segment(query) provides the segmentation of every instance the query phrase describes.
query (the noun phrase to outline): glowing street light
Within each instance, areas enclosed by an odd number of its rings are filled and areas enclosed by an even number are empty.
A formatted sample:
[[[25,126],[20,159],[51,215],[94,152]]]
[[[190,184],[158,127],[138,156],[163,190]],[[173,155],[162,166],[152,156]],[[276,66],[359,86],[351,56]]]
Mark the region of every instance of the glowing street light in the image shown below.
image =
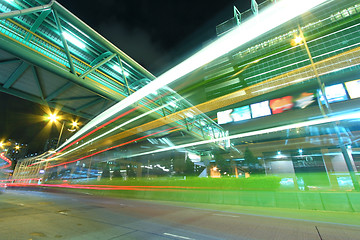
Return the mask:
[[[324,100],[325,110],[320,102],[319,106],[320,110],[322,114],[325,118],[328,117],[327,113],[332,113],[332,110],[329,104],[326,94],[325,90],[325,86],[322,82],[319,76],[317,69],[315,65],[309,48],[305,37],[300,26],[298,26],[299,34],[299,36],[294,39],[293,40],[294,43],[299,42],[299,43],[303,43],[309,59],[318,84],[320,89],[320,92],[323,97]],[[360,185],[355,174],[348,151],[347,152],[343,138],[340,133],[338,125],[341,124],[338,122],[334,122],[336,123],[332,123],[333,127],[335,130],[339,143],[340,148],[346,164],[350,174],[351,179],[353,183],[354,188],[356,191],[360,191]]]
[[[15,151],[16,149],[18,151],[20,148],[19,144],[18,146],[17,144],[15,147]]]
[[[52,122],[56,122],[59,118],[56,114],[55,112],[54,114],[50,114],[50,116],[48,118],[49,121]]]
[[[50,113],[50,115],[46,118],[52,123],[56,123],[62,118],[59,116],[55,113]],[[65,124],[65,122],[68,122],[64,119],[62,119],[62,124],[60,132],[57,143],[56,148],[58,148],[62,135]],[[76,131],[79,125],[80,124],[76,121],[72,121],[71,124],[71,128],[67,130],[71,132],[72,132]]]
[[[302,43],[304,39],[302,36],[296,36],[292,41],[293,45],[297,45]]]

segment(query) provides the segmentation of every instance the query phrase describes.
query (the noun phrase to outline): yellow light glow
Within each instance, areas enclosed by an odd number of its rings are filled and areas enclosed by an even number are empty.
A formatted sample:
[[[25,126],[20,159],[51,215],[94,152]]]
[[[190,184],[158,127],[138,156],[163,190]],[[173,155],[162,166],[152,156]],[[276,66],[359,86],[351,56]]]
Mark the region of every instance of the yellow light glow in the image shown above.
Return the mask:
[[[54,114],[50,114],[50,117],[49,115],[48,120],[50,120],[50,122],[56,122],[59,118],[55,113]]]
[[[16,145],[15,148],[17,150],[21,149],[20,148],[20,146]]]
[[[213,171],[217,171],[217,167],[213,167],[212,169]]]
[[[0,147],[3,147],[4,145],[1,141],[0,143]]]
[[[164,73],[154,80],[145,86],[124,99],[93,119],[85,126],[67,141],[70,142],[84,134],[92,128],[130,106],[144,97],[152,93],[191,72],[220,57],[249,42],[267,32],[296,17],[325,2],[327,0],[283,0],[262,11],[255,17],[251,18],[219,38],[176,66]]]
[[[304,39],[300,36],[296,36],[298,37],[295,37],[294,42],[296,44],[300,44],[303,40]]]
[[[78,125],[78,123],[76,122],[72,122],[72,126],[75,127],[79,126]]]
[[[166,148],[159,149],[151,151],[135,154],[131,155],[131,157],[135,157],[162,152],[178,149],[196,146],[211,143],[235,139],[247,137],[260,135],[270,133],[291,129],[295,129],[310,126],[324,124],[343,120],[347,119],[360,119],[360,111],[350,113],[346,114],[340,114],[336,116],[312,120],[286,125],[270,128],[253,131],[237,134],[216,139],[213,139],[195,142],[183,144]]]

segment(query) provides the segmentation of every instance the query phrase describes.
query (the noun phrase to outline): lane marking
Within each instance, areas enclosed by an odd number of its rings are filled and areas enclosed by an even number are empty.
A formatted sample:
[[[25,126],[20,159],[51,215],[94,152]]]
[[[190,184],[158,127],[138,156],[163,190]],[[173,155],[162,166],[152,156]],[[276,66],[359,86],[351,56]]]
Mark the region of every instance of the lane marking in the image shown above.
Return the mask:
[[[317,226],[315,226],[317,232],[320,239],[320,240],[324,240],[323,239],[319,231]]]
[[[238,218],[240,216],[226,214],[211,214],[214,215],[218,216],[229,217]]]
[[[195,240],[192,238],[186,237],[178,235],[167,233],[162,233],[165,235],[177,238],[189,240]]]

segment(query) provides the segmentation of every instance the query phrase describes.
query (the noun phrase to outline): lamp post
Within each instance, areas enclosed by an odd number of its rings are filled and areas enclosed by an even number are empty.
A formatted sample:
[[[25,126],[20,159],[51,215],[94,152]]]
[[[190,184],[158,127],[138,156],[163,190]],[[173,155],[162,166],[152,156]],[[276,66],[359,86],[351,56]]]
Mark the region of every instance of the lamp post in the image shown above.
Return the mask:
[[[324,117],[328,117],[327,114],[332,113],[332,110],[329,104],[325,91],[325,86],[322,82],[320,78],[312,57],[311,53],[306,40],[300,27],[298,25],[299,35],[293,40],[296,46],[297,45],[303,43],[309,59],[318,84],[320,88],[320,92],[322,96],[324,101],[325,109],[324,109],[320,100],[319,104],[320,110],[322,114]],[[332,124],[338,139],[340,148],[349,172],[353,185],[353,186],[356,191],[360,191],[360,186],[355,174],[348,151],[346,147],[343,139],[340,132],[339,127],[340,122],[332,123]]]
[[[61,140],[61,139],[63,132],[65,124],[67,121],[66,119],[62,119],[62,124],[58,139],[57,141],[56,148],[57,149]],[[60,117],[54,113],[49,115],[48,119],[51,123],[55,123],[60,121]],[[75,121],[72,121],[71,124],[71,128],[67,130],[69,130],[71,132],[76,131],[77,128],[79,124]]]

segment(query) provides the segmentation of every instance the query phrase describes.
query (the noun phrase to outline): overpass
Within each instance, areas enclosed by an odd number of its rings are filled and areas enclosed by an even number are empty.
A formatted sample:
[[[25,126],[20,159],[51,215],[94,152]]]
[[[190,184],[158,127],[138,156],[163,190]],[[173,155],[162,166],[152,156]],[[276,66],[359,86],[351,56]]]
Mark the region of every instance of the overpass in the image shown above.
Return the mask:
[[[231,139],[231,149],[220,154],[227,160],[242,165],[249,156],[246,149],[254,152],[255,161],[248,163],[246,167],[261,166],[267,174],[280,174],[296,180],[296,164],[312,159],[308,166],[320,163],[322,171],[335,179],[329,180],[332,186],[340,187],[341,183],[351,175],[351,184],[356,185],[356,168],[358,141],[358,97],[350,92],[356,88],[360,61],[359,56],[360,1],[313,1],[313,6],[297,15],[291,15],[295,8],[300,8],[305,3],[281,13],[288,1],[283,0],[276,3],[268,1],[243,15],[252,15],[248,20],[238,21],[235,28],[224,34],[220,33],[219,39],[201,51],[184,62],[188,63],[199,56],[204,57],[207,50],[217,53],[185,72],[172,78],[177,80],[168,84],[169,88],[157,89],[163,98],[174,95],[173,89],[193,104],[151,121],[136,118],[131,107],[126,107],[120,110],[120,115],[126,113],[129,121],[116,124],[117,119],[111,122],[109,113],[121,105],[115,105],[99,116],[90,128],[78,136],[83,141],[81,151],[72,144],[64,145],[60,153],[41,162],[49,163],[48,168],[62,167],[84,163],[90,170],[91,159],[98,162],[105,158],[114,160],[131,158],[149,168],[149,161],[165,163],[171,160],[174,151],[193,151],[197,153],[204,153],[200,160],[214,163],[218,149],[214,149],[212,143],[228,144]],[[181,137],[181,133],[171,123],[188,117],[184,125],[191,129],[195,118],[205,113],[218,121],[231,136],[213,132],[214,136],[223,137],[201,141]],[[287,100],[289,96],[295,99],[295,95],[304,93],[312,97],[311,101],[316,105],[286,109],[286,104],[280,104],[280,111],[270,107],[270,100]],[[330,86],[341,84],[335,91],[344,91],[343,100],[331,102]],[[106,124],[111,129],[120,129],[125,122],[127,128],[120,132],[102,128],[90,135],[85,135],[99,124]],[[246,107],[249,117],[234,121],[235,109]],[[284,20],[271,25],[270,21],[275,15]],[[150,83],[140,91],[151,90],[154,84]],[[126,99],[143,99],[135,93]],[[259,102],[262,106],[256,115],[254,110]],[[213,128],[203,127],[198,133],[206,129],[210,135]],[[232,121],[220,121],[219,116],[225,116]],[[38,159],[28,164],[32,166],[40,165]],[[345,157],[352,147],[354,154],[348,154],[350,161]],[[255,25],[259,26],[256,33],[252,33]],[[113,149],[127,145],[118,152]],[[334,122],[340,122],[340,126],[333,126]],[[199,126],[205,125],[198,119]],[[315,137],[320,141],[312,142]],[[140,133],[141,137],[133,136]],[[350,111],[356,115],[349,115]],[[170,105],[171,101],[165,101]]]
[[[55,1],[6,1],[0,4],[0,68],[1,74],[0,85],[0,91],[19,97],[75,115],[88,119],[92,119],[110,107],[124,99],[154,79],[153,75],[116,47]],[[191,104],[171,90],[171,89],[155,91],[147,97],[133,104],[136,108],[135,114],[146,113],[147,121],[164,117],[177,111],[191,107]],[[220,126],[203,114],[197,114],[195,119],[189,114],[167,123],[196,139],[207,139],[210,135],[214,138],[224,136],[225,133]],[[126,116],[120,120],[124,122],[132,117]],[[211,133],[216,130],[216,134]]]

